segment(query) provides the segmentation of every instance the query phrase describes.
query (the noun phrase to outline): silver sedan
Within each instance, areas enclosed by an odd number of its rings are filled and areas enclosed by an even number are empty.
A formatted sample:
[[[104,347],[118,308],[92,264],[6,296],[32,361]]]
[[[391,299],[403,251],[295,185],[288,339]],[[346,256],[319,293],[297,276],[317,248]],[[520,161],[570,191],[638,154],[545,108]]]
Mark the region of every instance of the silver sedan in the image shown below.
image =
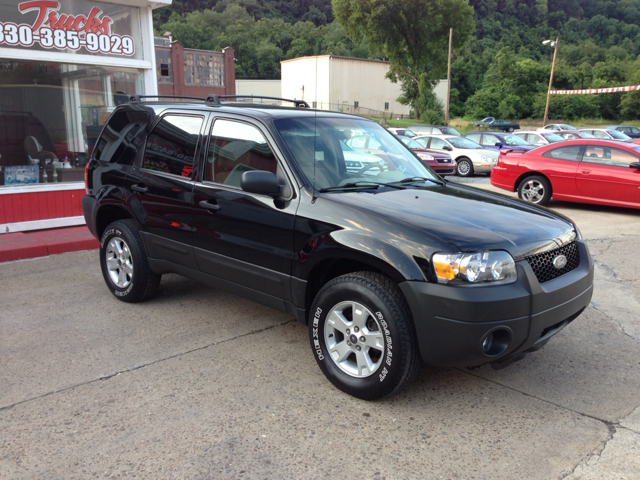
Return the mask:
[[[485,148],[478,144],[466,138],[452,135],[425,135],[412,138],[426,148],[448,152],[456,160],[457,166],[457,175],[464,177],[470,176],[476,173],[489,173],[497,161],[499,155],[498,151]]]

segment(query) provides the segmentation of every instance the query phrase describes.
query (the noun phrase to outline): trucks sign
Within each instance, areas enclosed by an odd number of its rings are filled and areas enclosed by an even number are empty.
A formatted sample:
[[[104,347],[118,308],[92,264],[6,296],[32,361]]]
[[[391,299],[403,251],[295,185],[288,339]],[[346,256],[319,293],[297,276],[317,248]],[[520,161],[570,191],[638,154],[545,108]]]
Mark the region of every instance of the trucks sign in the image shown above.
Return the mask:
[[[60,12],[61,6],[60,1],[46,0],[30,0],[19,4],[18,9],[23,14],[34,12],[38,14],[32,25],[25,23],[2,22],[0,17],[0,45],[31,47],[38,44],[45,49],[52,49],[77,51],[83,49],[92,54],[100,53],[105,54],[128,56],[133,56],[135,52],[135,44],[133,38],[128,35],[119,35],[112,32],[113,19],[96,6],[88,5],[86,14],[72,14]]]

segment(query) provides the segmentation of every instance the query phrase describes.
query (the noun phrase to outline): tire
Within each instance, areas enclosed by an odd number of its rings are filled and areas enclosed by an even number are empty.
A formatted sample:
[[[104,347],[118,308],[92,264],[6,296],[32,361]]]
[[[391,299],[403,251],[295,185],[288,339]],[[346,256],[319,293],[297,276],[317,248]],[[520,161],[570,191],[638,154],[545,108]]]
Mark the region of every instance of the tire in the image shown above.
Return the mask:
[[[509,127],[507,131],[510,133],[511,133],[515,130],[514,127]]]
[[[132,220],[118,220],[108,226],[102,236],[100,244],[100,260],[103,276],[108,287],[117,299],[127,302],[138,302],[150,298],[156,294],[161,280],[161,275],[154,274],[149,268],[143,243],[140,237],[136,222]]]
[[[474,175],[474,170],[473,163],[468,158],[464,157],[457,160],[457,164],[456,171],[457,175],[463,177],[468,177]]]
[[[357,272],[338,277],[328,282],[317,295],[313,303],[309,320],[309,337],[316,361],[327,378],[339,389],[355,397],[366,400],[377,400],[393,394],[416,376],[421,363],[409,308],[398,286],[385,276],[370,272]]]
[[[551,198],[552,192],[551,185],[547,179],[542,176],[535,175],[533,176],[528,176],[522,180],[518,187],[518,195],[520,199],[539,205],[546,205]]]

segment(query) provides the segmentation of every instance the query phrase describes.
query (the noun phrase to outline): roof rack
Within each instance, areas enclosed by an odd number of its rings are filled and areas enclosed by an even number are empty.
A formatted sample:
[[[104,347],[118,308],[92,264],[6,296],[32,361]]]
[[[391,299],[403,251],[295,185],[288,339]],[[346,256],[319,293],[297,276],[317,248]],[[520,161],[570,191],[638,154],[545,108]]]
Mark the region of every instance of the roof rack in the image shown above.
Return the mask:
[[[201,101],[206,100],[201,97],[186,96],[172,95],[130,95],[129,98],[129,103],[134,104],[142,103],[146,98],[171,98],[189,100],[194,100]]]
[[[289,99],[277,97],[264,96],[242,95],[208,95],[204,102],[210,105],[217,106],[221,105],[221,99],[237,99],[241,98],[258,99],[262,99],[284,101],[293,103],[297,107],[306,108],[310,108],[308,103],[306,101],[302,100]]]
[[[221,106],[221,100],[245,98],[252,99],[263,99],[291,102],[297,107],[306,108],[310,108],[309,104],[303,100],[295,100],[277,97],[245,95],[221,95],[209,94],[206,98],[190,96],[168,95],[132,95],[128,97],[130,104],[138,104],[142,103],[147,99],[152,98],[156,99],[169,98],[181,100],[194,100],[199,101],[211,106]]]

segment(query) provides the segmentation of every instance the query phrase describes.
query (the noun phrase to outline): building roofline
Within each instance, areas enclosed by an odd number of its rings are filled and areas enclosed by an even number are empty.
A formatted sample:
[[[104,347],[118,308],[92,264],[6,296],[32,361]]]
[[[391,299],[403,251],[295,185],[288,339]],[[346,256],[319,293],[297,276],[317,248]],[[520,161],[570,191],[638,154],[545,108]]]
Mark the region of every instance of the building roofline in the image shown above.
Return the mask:
[[[281,64],[295,61],[305,59],[333,58],[337,59],[352,60],[367,62],[375,63],[379,63],[390,64],[390,61],[371,59],[367,59],[355,57],[338,56],[329,54],[325,55],[308,56],[293,58],[294,59],[283,60],[280,62]]]

